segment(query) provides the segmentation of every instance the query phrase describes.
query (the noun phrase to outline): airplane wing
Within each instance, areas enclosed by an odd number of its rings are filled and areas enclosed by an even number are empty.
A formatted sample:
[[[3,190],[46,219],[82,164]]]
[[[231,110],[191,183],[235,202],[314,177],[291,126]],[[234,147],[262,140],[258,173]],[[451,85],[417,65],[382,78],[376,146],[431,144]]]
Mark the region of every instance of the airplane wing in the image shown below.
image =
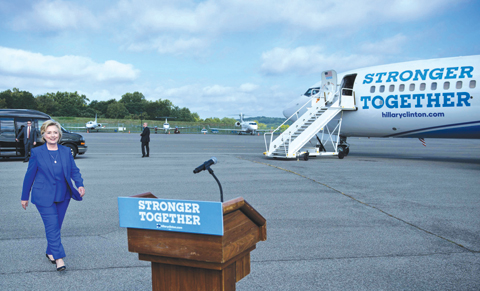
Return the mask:
[[[118,127],[104,127],[106,126],[92,128],[88,128],[84,126],[85,127],[78,127],[64,126],[64,128],[69,129],[86,129],[97,130],[114,129],[118,129]]]
[[[275,129],[257,129],[256,132],[270,132],[274,130]]]
[[[246,132],[246,130],[243,130],[239,128],[230,129],[218,128],[208,128],[212,131],[227,131],[242,132]]]

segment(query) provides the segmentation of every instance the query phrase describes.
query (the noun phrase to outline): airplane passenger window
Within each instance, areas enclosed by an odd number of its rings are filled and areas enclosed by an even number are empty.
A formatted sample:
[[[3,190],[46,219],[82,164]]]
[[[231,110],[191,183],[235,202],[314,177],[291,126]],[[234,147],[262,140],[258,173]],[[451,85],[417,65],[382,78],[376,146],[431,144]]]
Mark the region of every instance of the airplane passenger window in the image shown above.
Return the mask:
[[[379,89],[379,92],[382,93],[385,91],[385,85],[381,85]]]
[[[450,84],[449,82],[445,82],[443,87],[446,91],[448,88],[449,90]]]
[[[371,86],[370,91],[370,93],[374,93],[375,91],[375,86]]]
[[[405,89],[405,85],[404,84],[400,84],[399,89],[400,92],[403,92]]]
[[[389,92],[394,92],[395,85],[390,85],[389,90]]]
[[[410,91],[414,91],[415,89],[415,84],[411,83],[413,84],[410,84],[409,89]]]
[[[431,90],[436,90],[437,88],[437,83],[435,82],[434,81],[431,85]]]
[[[425,83],[421,83],[420,86],[420,90],[423,91],[425,90],[426,86],[426,84]]]
[[[461,89],[462,87],[462,81],[457,81],[456,85],[456,89]]]
[[[469,87],[471,88],[475,88],[476,86],[476,80],[471,80],[470,83]]]

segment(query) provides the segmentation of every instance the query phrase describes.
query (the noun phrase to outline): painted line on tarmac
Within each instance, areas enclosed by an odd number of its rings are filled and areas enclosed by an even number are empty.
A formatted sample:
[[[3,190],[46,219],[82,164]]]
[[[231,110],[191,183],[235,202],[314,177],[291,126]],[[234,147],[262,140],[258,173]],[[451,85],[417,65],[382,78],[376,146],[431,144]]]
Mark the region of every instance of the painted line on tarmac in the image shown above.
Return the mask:
[[[311,178],[290,170],[281,167],[266,163],[252,160],[245,159],[237,156],[237,158],[243,160],[272,167],[283,171],[291,173],[314,182],[328,188],[349,198],[361,204],[376,210],[386,215],[399,221],[415,228],[421,231],[446,241],[472,253],[480,253],[479,251],[472,250],[466,247],[461,244],[427,230],[405,220],[401,218],[395,216],[379,208],[362,201],[352,196],[323,183]]]

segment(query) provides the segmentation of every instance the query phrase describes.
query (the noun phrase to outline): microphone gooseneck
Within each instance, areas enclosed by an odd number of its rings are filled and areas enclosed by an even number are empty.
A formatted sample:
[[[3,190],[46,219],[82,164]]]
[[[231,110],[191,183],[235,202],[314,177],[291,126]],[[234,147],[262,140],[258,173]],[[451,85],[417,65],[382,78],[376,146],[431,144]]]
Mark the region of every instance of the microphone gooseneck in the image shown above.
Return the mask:
[[[195,174],[205,170],[209,170],[208,171],[214,178],[218,184],[220,189],[220,195],[221,193],[220,199],[221,197],[221,201],[223,204],[223,190],[221,185],[218,179],[215,175],[213,170],[209,167],[212,165],[217,163],[217,159],[214,157],[212,157],[201,165],[194,169],[193,172]]]

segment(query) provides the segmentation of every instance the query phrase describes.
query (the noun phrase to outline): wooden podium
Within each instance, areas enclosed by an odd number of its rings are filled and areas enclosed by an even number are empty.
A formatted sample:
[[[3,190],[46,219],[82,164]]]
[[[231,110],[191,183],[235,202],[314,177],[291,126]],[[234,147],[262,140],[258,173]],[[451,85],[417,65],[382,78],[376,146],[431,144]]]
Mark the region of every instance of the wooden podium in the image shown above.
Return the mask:
[[[165,231],[131,228],[127,228],[129,251],[139,253],[139,260],[151,261],[152,279],[152,290],[179,291],[188,291],[193,290],[212,291],[217,290],[228,291],[236,289],[236,283],[250,273],[250,252],[255,249],[257,242],[266,240],[266,220],[249,204],[242,198],[237,198],[223,203],[224,236],[219,236]],[[131,197],[156,198],[152,193],[143,193]]]

